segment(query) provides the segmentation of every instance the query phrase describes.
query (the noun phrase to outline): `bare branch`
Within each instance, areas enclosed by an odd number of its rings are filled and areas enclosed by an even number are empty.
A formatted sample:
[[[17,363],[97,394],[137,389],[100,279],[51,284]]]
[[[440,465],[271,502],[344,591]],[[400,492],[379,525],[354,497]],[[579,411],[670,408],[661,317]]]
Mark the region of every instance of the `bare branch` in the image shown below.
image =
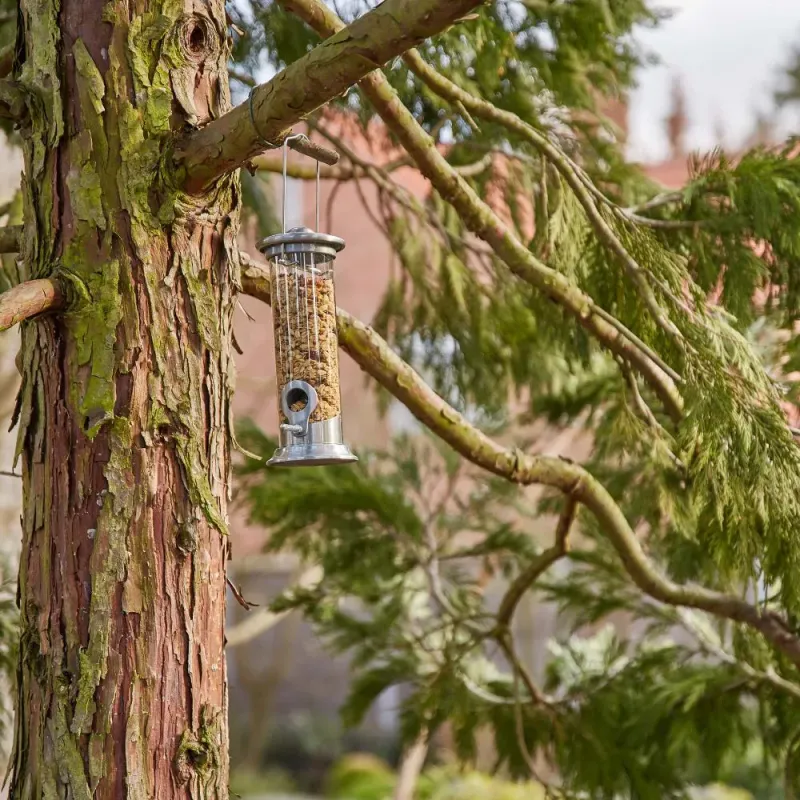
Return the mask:
[[[417,784],[427,756],[429,747],[428,742],[428,731],[424,730],[417,738],[411,746],[404,750],[399,769],[398,777],[393,796],[393,800],[413,800]]]
[[[453,167],[456,172],[465,178],[473,177],[481,174],[488,170],[493,165],[493,153],[488,153],[480,159],[472,163]]]
[[[249,602],[244,596],[239,586],[233,582],[230,576],[226,576],[226,583],[238,604],[248,612],[258,605],[257,604]]]
[[[256,638],[274,627],[291,614],[291,611],[273,612],[267,607],[249,615],[241,622],[226,631],[226,640],[228,648],[240,646]],[[309,588],[317,584],[321,580],[322,572],[317,566],[305,571],[298,579],[296,584],[298,588]]]
[[[282,174],[283,168],[282,156],[278,153],[265,153],[252,159],[251,164],[260,171]],[[335,180],[342,181],[351,180],[357,177],[359,171],[352,166],[339,165],[334,167],[323,165],[320,170],[320,177],[324,180]],[[472,163],[453,167],[454,170],[464,177],[471,177],[481,174],[491,167],[493,159],[492,153],[488,153],[477,161]],[[303,162],[301,163],[288,163],[287,168],[287,175],[294,179],[312,181],[316,179],[316,164]],[[410,166],[408,159],[399,159],[386,165],[372,165],[383,173],[387,175],[405,166]]]
[[[279,153],[266,153],[252,159],[251,163],[257,170],[279,174],[283,173],[283,159]],[[312,181],[316,179],[316,164],[306,161],[287,164],[287,175],[294,179]],[[354,177],[355,170],[350,166],[338,165],[334,167],[321,164],[320,171],[320,177],[324,180],[335,180],[340,181],[349,180]]]
[[[57,281],[50,279],[39,279],[22,283],[0,295],[0,331],[4,331],[25,320],[30,319],[47,311],[51,311],[63,308],[66,298],[61,286]]]
[[[627,213],[635,215],[644,212],[660,208],[664,206],[682,202],[684,198],[684,192],[680,191],[671,191],[673,192],[662,193],[639,205],[630,207],[625,209]]]
[[[251,88],[257,86],[257,81],[250,75],[235,69],[229,69],[229,77]]]
[[[0,253],[18,253],[21,249],[24,226],[8,226],[6,227],[0,227]]]
[[[561,306],[609,350],[629,362],[649,383],[673,418],[678,419],[682,415],[683,402],[673,380],[639,345],[636,337],[624,335],[622,324],[612,325],[600,314],[593,300],[563,274],[539,261],[515,235],[494,211],[452,167],[438,150],[433,141],[403,104],[382,73],[374,72],[363,79],[359,85],[388,127],[392,131],[419,168],[437,190],[456,210],[469,230],[487,243],[516,276],[535,287]],[[343,22],[319,0],[278,0],[282,5],[303,19],[322,35],[330,36],[342,32]]]
[[[226,648],[234,648],[246,643],[269,631],[290,615],[290,611],[276,613],[265,607],[252,614],[226,632]]]
[[[577,503],[573,498],[567,497],[566,504],[558,523],[555,544],[535,558],[524,571],[520,573],[512,583],[501,601],[497,616],[497,625],[500,630],[507,629],[510,625],[517,607],[525,594],[535,583],[538,578],[557,561],[566,555],[568,551],[568,539],[577,511]]]
[[[527,690],[531,701],[553,714],[553,701],[536,684],[533,678],[519,658],[516,652],[512,638],[507,630],[496,634],[496,639],[512,668],[516,684],[517,678],[521,679]],[[519,691],[515,689],[515,704],[521,711],[521,699]]]
[[[414,4],[403,0],[387,0],[335,36],[330,38],[268,82],[253,89],[250,100],[185,138],[177,147],[174,156],[179,181],[187,191],[200,193],[220,177],[232,171],[266,148],[264,142],[280,143],[290,128],[317,108],[343,93],[369,73],[405,51],[450,26],[469,11],[481,4],[483,0],[415,0]]]

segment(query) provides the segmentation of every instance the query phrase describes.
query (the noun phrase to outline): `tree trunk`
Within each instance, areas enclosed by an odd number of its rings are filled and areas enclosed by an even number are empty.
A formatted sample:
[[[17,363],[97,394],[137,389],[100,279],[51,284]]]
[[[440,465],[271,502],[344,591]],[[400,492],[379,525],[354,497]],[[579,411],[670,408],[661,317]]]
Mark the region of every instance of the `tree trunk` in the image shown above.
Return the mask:
[[[189,197],[172,188],[166,155],[176,133],[220,115],[230,107],[226,68],[229,41],[223,0],[21,0],[17,75],[30,97],[30,130],[25,132],[25,261],[28,279],[58,274],[70,288],[70,313],[25,324],[20,364],[23,377],[17,412],[24,481],[23,548],[20,570],[21,646],[17,716],[11,778],[12,798],[228,798],[227,709],[224,650],[226,518],[230,455],[231,321],[239,270],[237,246],[239,192],[237,178],[222,178],[206,195]]]

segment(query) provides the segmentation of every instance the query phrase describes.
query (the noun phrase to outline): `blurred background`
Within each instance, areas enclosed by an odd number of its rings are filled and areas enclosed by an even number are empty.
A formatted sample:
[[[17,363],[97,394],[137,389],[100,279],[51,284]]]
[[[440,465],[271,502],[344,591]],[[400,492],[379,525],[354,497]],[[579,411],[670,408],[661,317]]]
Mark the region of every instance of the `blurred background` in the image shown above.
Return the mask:
[[[800,48],[800,5],[793,0],[769,0],[755,5],[749,0],[681,0],[671,4],[676,14],[656,28],[637,31],[639,41],[652,55],[652,63],[638,70],[637,85],[625,102],[613,103],[606,110],[623,133],[629,158],[643,165],[648,175],[668,189],[680,188],[687,179],[689,154],[719,147],[733,154],[758,144],[767,145],[782,141],[800,121],[791,70]],[[400,754],[399,695],[392,691],[382,694],[360,728],[344,729],[338,712],[348,693],[351,669],[346,657],[328,654],[308,624],[293,614],[282,619],[258,609],[248,612],[231,602],[229,657],[234,788],[243,794],[267,788],[271,782],[313,793],[348,784],[345,772],[376,774],[363,780],[364,800],[389,796],[382,762],[396,768]],[[361,320],[373,319],[388,285],[393,258],[382,232],[362,206],[355,187],[344,184],[330,204],[331,186],[323,186],[323,228],[347,239],[347,248],[337,263],[337,301]],[[344,357],[341,365],[345,434],[355,449],[390,450],[397,436],[422,435],[404,407],[379,396],[366,382],[358,367]],[[238,360],[237,412],[273,434],[276,430],[273,374],[269,315],[263,306],[245,297],[242,302],[254,321],[240,319],[237,334],[245,352]],[[260,555],[265,533],[239,515],[233,529],[235,552],[232,571],[247,600],[262,605],[304,573],[291,558]],[[561,634],[554,610],[533,595],[521,605],[516,634],[519,651],[538,679],[545,673],[549,640]],[[586,433],[579,427],[569,431],[536,430],[540,451],[581,459],[590,447]],[[290,179],[288,190],[290,224],[313,224],[313,188]],[[697,789],[697,797],[783,797],[775,787]],[[344,132],[348,145],[367,160],[376,158],[375,149],[354,131]],[[427,187],[414,170],[398,171],[396,179],[422,197]],[[459,787],[457,797],[495,797],[488,786]],[[449,743],[445,734],[436,744],[436,761],[447,764]],[[505,584],[500,579],[488,587],[487,594],[500,598]],[[362,186],[368,202],[378,204],[371,184]],[[360,756],[347,759],[346,753],[371,754],[381,762]],[[483,767],[491,766],[491,750],[487,747]],[[519,790],[506,787],[510,799]],[[352,791],[363,790],[355,778]],[[532,797],[530,787],[518,797]]]
[[[382,693],[359,726],[347,729],[339,712],[350,690],[351,666],[347,656],[333,654],[298,613],[270,612],[268,603],[291,584],[313,582],[313,576],[292,554],[264,554],[267,533],[244,487],[252,477],[240,477],[239,499],[231,528],[233,551],[230,574],[251,609],[228,597],[232,791],[244,797],[333,796],[379,800],[390,795],[394,771],[401,758],[399,709],[402,689]],[[656,28],[636,32],[641,44],[652,54],[652,62],[639,70],[636,87],[626,99],[609,105],[606,110],[618,127],[630,159],[642,164],[649,176],[667,188],[680,188],[687,179],[689,153],[720,147],[733,154],[756,144],[770,145],[800,128],[800,49],[800,4],[795,0],[674,0],[675,15]],[[339,305],[366,322],[375,316],[389,283],[393,262],[391,248],[367,207],[379,204],[374,186],[324,183],[322,196],[323,228],[347,240],[347,248],[339,260],[336,285]],[[277,426],[271,322],[267,307],[244,297],[235,332],[243,352],[237,361],[236,417],[274,436]],[[355,365],[343,357],[341,369],[345,434],[354,450],[389,452],[389,471],[397,470],[396,445],[423,436],[408,411],[374,391]],[[537,678],[543,676],[548,655],[547,642],[560,634],[554,610],[533,595],[522,602],[516,623],[519,654]],[[0,519],[6,588],[14,586],[21,482],[11,474],[15,435],[2,433],[0,443]],[[477,775],[456,780],[448,770],[452,745],[445,730],[433,745],[428,758],[440,766],[430,773],[431,785],[454,787],[448,797],[509,799],[536,796],[538,789],[485,782]],[[0,337],[0,429],[7,430],[17,385],[15,332]],[[534,431],[541,451],[580,459],[589,448],[588,436],[579,426],[556,432],[539,423]],[[6,142],[0,160],[0,204],[10,219],[22,162],[12,142]],[[290,179],[287,188],[289,224],[314,224],[313,185]],[[782,797],[773,787],[751,785],[732,768],[729,787],[697,789],[697,797]],[[443,505],[454,492],[435,456],[427,459],[431,470],[430,495],[419,502]],[[382,157],[358,130],[343,127],[339,134],[353,152],[368,160]],[[399,169],[395,179],[422,198],[428,189],[416,171]],[[263,227],[255,220],[243,229],[242,248],[252,254]],[[487,597],[500,597],[505,586],[501,577],[487,573]],[[273,211],[277,207],[281,180],[271,180]],[[493,755],[489,746],[476,763],[488,770]]]

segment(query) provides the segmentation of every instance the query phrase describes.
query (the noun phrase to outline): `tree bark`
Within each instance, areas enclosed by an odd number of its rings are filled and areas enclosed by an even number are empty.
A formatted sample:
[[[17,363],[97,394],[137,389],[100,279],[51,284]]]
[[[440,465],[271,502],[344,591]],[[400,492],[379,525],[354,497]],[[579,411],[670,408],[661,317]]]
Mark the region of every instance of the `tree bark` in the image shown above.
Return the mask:
[[[20,59],[14,73],[30,99],[25,144],[25,228],[23,255],[29,280],[56,276],[68,289],[68,313],[24,323],[20,364],[24,376],[16,414],[24,479],[23,548],[20,570],[21,647],[15,744],[11,767],[11,796],[23,800],[46,798],[228,798],[227,711],[224,649],[226,526],[230,453],[231,319],[238,277],[238,178],[224,177],[207,193],[190,197],[164,184],[162,156],[176,134],[230,110],[226,68],[229,44],[223,0],[20,0]]]

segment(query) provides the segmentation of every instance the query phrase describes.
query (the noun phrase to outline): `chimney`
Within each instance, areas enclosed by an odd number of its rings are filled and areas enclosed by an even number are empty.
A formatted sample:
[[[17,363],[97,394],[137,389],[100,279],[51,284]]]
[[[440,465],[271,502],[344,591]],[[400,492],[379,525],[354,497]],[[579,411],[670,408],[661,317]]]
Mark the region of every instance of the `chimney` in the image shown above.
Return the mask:
[[[675,160],[685,157],[686,153],[685,137],[688,119],[687,112],[686,96],[683,84],[679,77],[674,77],[671,93],[671,107],[669,115],[664,119],[670,148],[670,157]]]

